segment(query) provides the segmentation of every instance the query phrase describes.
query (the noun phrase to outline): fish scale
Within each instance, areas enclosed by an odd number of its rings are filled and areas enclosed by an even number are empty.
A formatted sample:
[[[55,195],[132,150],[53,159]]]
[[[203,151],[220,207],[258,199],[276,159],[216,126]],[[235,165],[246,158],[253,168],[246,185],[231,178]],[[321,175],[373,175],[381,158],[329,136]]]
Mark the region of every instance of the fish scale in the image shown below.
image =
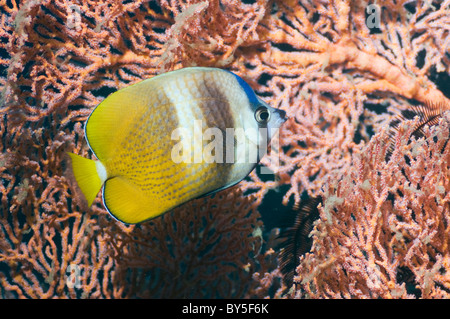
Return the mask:
[[[213,68],[194,67],[169,72],[138,83],[111,94],[94,109],[85,125],[86,139],[98,162],[70,153],[74,175],[90,206],[103,186],[103,203],[112,216],[125,223],[138,223],[158,216],[192,199],[225,189],[237,183],[250,173],[257,163],[242,158],[260,147],[252,130],[263,128],[278,129],[286,119],[284,111],[274,109],[259,99],[245,81],[229,71]],[[239,138],[231,138],[232,144],[227,144],[226,129],[241,129],[245,133]],[[225,162],[228,147],[241,162]],[[184,161],[175,160],[172,155],[181,150]],[[257,112],[268,112],[267,120],[258,119]],[[204,135],[213,132],[210,139]]]

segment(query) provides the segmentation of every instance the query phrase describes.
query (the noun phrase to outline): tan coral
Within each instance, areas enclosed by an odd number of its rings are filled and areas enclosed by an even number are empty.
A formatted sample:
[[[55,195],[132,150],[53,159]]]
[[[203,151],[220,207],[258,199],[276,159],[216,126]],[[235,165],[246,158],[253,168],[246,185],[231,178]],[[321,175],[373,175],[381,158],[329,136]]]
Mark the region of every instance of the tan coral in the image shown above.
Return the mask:
[[[405,122],[396,135],[397,146],[389,161],[384,161],[388,146],[389,136],[385,133],[378,133],[355,160],[354,165],[343,178],[330,181],[323,193],[325,199],[323,207],[319,208],[321,218],[316,224],[312,234],[314,242],[312,250],[301,259],[296,280],[300,285],[296,297],[307,296],[313,298],[403,298],[419,297],[426,298],[448,296],[448,268],[443,267],[443,261],[449,259],[448,238],[449,195],[441,192],[436,185],[442,185],[444,189],[450,186],[447,180],[450,156],[447,143],[449,130],[448,113],[446,118],[442,119],[437,127],[427,130],[425,141],[408,140],[415,125]],[[406,270],[412,274],[409,278],[397,277]],[[418,142],[421,146],[420,153],[414,150]]]

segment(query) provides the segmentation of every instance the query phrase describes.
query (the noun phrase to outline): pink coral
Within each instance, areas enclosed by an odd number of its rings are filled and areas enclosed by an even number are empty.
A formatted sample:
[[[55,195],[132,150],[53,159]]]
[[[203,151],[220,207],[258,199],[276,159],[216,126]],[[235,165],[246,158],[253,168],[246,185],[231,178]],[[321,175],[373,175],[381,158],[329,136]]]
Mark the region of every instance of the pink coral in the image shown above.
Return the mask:
[[[50,298],[55,297],[219,297],[268,296],[267,290],[277,283],[280,272],[272,262],[275,253],[261,245],[259,211],[266,216],[264,199],[276,192],[281,198],[277,206],[299,204],[303,194],[325,196],[320,218],[313,232],[314,244],[311,252],[304,256],[296,274],[297,282],[293,295],[299,297],[375,297],[444,296],[448,285],[445,270],[448,266],[445,243],[446,210],[438,217],[429,196],[449,192],[448,183],[432,186],[433,179],[423,168],[444,174],[446,151],[429,156],[420,151],[442,145],[444,139],[409,142],[405,131],[399,130],[395,156],[404,151],[412,154],[410,163],[383,162],[376,146],[387,137],[379,133],[388,128],[393,118],[416,102],[441,101],[444,106],[450,105],[440,82],[450,72],[448,52],[450,1],[377,1],[379,25],[372,29],[367,26],[369,1],[342,0],[258,1],[248,4],[236,0],[218,1],[170,0],[151,1],[12,1],[0,0],[1,181],[0,186],[0,294],[4,297]],[[90,157],[81,126],[93,108],[111,92],[164,71],[192,65],[215,66],[231,69],[245,79],[267,103],[286,111],[291,117],[280,132],[280,148],[261,162],[275,173],[264,175],[253,173],[235,188],[188,204],[176,211],[139,226],[126,227],[111,219],[98,199],[90,210],[83,207],[64,172],[63,159],[66,150]],[[395,184],[403,195],[384,193],[380,183],[390,181],[387,172],[401,164],[405,171],[394,173],[413,179],[416,184]],[[347,215],[352,206],[361,214],[380,211],[382,220],[372,213],[371,224],[358,224]],[[364,196],[353,203],[338,200],[356,185]],[[339,243],[341,227],[346,220],[354,226],[354,234]],[[424,221],[408,215],[408,209],[417,209],[423,203]],[[331,254],[323,246],[327,240],[335,246],[337,255]],[[420,294],[408,291],[409,285],[419,285]],[[383,181],[367,170],[379,168]],[[167,286],[159,284],[168,277],[176,279]],[[161,257],[171,261],[161,269]],[[428,137],[437,132],[442,128],[432,128]],[[351,178],[364,178],[353,185]],[[326,284],[336,274],[339,280]],[[392,237],[384,231],[388,229],[396,234]],[[364,171],[355,171],[357,162]],[[356,238],[355,247],[346,247]],[[425,184],[419,190],[416,181]],[[396,280],[400,275],[411,279]]]
[[[242,197],[239,188],[218,194],[212,200],[200,199],[155,220],[135,227],[120,225],[108,215],[98,200],[90,210],[85,208],[65,175],[64,153],[69,150],[89,157],[82,126],[92,108],[109,93],[154,74],[163,67],[162,61],[169,64],[173,61],[162,56],[172,36],[179,35],[185,46],[183,50],[173,49],[179,55],[187,48],[187,39],[182,34],[192,28],[175,29],[184,11],[185,23],[199,23],[189,17],[189,4],[179,6],[164,2],[160,4],[136,1],[125,4],[119,1],[108,2],[30,1],[23,3],[1,1],[0,8],[2,15],[0,32],[2,56],[1,65],[2,101],[0,129],[2,134],[0,238],[0,296],[5,297],[36,298],[69,297],[102,298],[142,296],[153,297],[242,297],[253,283],[252,270],[260,266],[251,257],[261,249],[260,222],[251,197]],[[223,12],[235,23],[242,13],[234,9]],[[235,44],[227,40],[227,48]],[[247,37],[247,30],[238,36]],[[218,35],[213,37],[220,44]]]
[[[412,297],[433,298],[449,298],[450,284],[449,216],[450,186],[448,178],[450,163],[449,139],[450,115],[447,111],[437,126],[425,129],[425,138],[409,140],[415,124],[408,122],[402,123],[395,137],[395,149],[389,160],[384,161],[389,147],[389,136],[384,132],[377,134],[354,160],[352,167],[343,175],[331,179],[322,192],[324,203],[319,208],[320,216],[311,233],[313,242],[312,250],[301,258],[295,280],[298,284],[297,297],[307,296],[314,298],[408,298]]]

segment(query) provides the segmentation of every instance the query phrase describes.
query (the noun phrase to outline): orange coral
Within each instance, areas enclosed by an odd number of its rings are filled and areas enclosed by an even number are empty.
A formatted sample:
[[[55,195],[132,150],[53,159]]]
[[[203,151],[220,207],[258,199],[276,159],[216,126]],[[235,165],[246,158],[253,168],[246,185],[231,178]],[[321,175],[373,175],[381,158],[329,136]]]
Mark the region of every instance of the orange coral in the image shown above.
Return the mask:
[[[359,140],[369,140],[369,130],[375,131],[387,126],[392,116],[407,108],[411,98],[423,103],[431,99],[436,102],[441,101],[447,105],[449,101],[427,76],[434,66],[441,71],[448,70],[449,61],[445,49],[449,30],[440,29],[438,25],[449,25],[449,3],[444,1],[434,13],[427,1],[418,1],[413,15],[405,6],[407,1],[397,1],[397,5],[387,1],[380,4],[380,33],[373,33],[366,25],[365,11],[370,1],[281,1],[276,3],[277,11],[261,23],[261,39],[265,39],[267,48],[256,57],[242,57],[241,72],[249,82],[266,74],[267,84],[258,88],[260,93],[270,95],[270,103],[286,110],[295,120],[281,132],[284,144],[290,146],[287,156],[281,155],[281,161],[285,163],[279,170],[286,182],[289,178],[282,173],[289,174],[291,187],[284,198],[285,204],[292,195],[299,202],[303,190],[314,195],[326,181],[327,172],[337,169],[345,169],[351,162],[351,154],[360,150]],[[379,105],[379,110],[388,109],[383,113],[369,109],[364,109],[364,105]],[[256,181],[253,185],[248,183],[247,188],[265,189]],[[426,62],[422,66],[419,60],[422,55]],[[433,25],[425,33],[424,26]]]
[[[109,93],[138,80],[154,75],[162,66],[161,61],[169,61],[162,56],[169,39],[176,28],[173,16],[188,9],[188,4],[179,7],[165,1],[160,4],[137,1],[124,4],[119,1],[110,2],[30,1],[19,5],[15,2],[1,1],[0,6],[2,15],[1,38],[2,101],[0,129],[2,136],[0,239],[0,295],[4,297],[39,298],[61,297],[98,298],[143,296],[156,297],[242,297],[253,283],[252,271],[260,266],[252,258],[261,248],[260,222],[252,204],[253,197],[243,197],[237,188],[216,195],[213,200],[196,200],[159,219],[134,227],[125,227],[109,217],[99,201],[90,209],[85,209],[65,175],[64,152],[70,150],[86,155],[87,151],[82,125],[93,107]],[[240,15],[235,9],[227,13],[228,18],[236,21],[232,14]]]
[[[430,207],[425,209],[430,224],[410,219],[396,220],[410,204],[431,203],[424,197],[397,198],[392,208],[382,192],[370,198],[367,182],[359,183],[368,195],[356,203],[361,211],[380,211],[399,236],[394,239],[381,233],[376,219],[371,225],[353,223],[356,235],[376,234],[367,245],[371,250],[352,260],[344,243],[338,243],[341,214],[349,211],[349,201],[340,203],[333,187],[339,182],[338,192],[351,190],[350,179],[340,180],[347,175],[376,178],[368,172],[355,172],[355,163],[378,166],[388,181],[385,169],[395,168],[392,161],[372,163],[383,135],[371,135],[388,127],[393,117],[410,108],[413,103],[434,100],[450,106],[440,81],[449,71],[448,45],[450,1],[377,1],[380,23],[375,30],[367,27],[369,1],[344,0],[254,1],[250,4],[235,0],[191,1],[187,0],[131,1],[0,1],[0,83],[1,87],[0,130],[1,141],[0,172],[0,294],[4,297],[206,297],[267,296],[267,289],[278,280],[279,270],[271,271],[273,251],[261,247],[259,210],[265,219],[272,212],[265,202],[270,194],[281,198],[276,208],[300,202],[302,195],[325,195],[321,218],[313,232],[314,247],[298,267],[296,296],[329,297],[414,296],[406,290],[409,280],[395,281],[401,270],[412,273],[423,297],[443,297],[448,286],[446,249],[434,240],[445,241],[446,228]],[[67,150],[89,157],[81,126],[93,108],[111,92],[163,71],[193,65],[225,67],[240,75],[272,106],[284,109],[291,117],[280,132],[279,162],[276,153],[261,162],[275,174],[253,174],[235,188],[188,204],[178,210],[143,225],[126,227],[111,219],[98,199],[90,210],[84,208],[64,175],[63,154]],[[400,131],[398,147],[420,155],[420,147],[431,148],[444,141],[410,142]],[[423,183],[430,194],[436,194],[418,167],[405,175]],[[434,154],[426,164],[436,163],[435,171],[445,172],[444,155]],[[400,268],[391,259],[394,246],[406,262]],[[321,248],[325,240],[330,240],[338,251],[336,256]],[[334,273],[341,277],[332,287],[325,284]],[[176,278],[170,285],[160,285],[167,278]],[[413,185],[401,192],[413,196]],[[353,278],[362,278],[365,286],[356,285]],[[449,192],[445,182],[436,189]],[[431,231],[441,227],[444,236]],[[417,235],[420,241],[407,240]],[[168,260],[163,267],[161,258]]]

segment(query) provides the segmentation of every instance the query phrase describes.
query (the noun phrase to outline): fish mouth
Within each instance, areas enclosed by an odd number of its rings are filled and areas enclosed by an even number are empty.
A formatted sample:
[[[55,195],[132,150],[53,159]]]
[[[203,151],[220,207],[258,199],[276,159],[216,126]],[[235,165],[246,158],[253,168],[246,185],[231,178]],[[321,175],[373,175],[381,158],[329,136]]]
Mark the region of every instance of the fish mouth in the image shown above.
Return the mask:
[[[287,113],[283,110],[279,109],[275,109],[274,112],[274,113],[278,115],[277,124],[278,128],[279,127],[289,119],[287,116]]]
[[[289,118],[284,110],[278,109],[273,109],[272,112],[274,116],[272,121],[268,127],[268,131],[269,139],[270,139],[278,132],[280,128]]]

